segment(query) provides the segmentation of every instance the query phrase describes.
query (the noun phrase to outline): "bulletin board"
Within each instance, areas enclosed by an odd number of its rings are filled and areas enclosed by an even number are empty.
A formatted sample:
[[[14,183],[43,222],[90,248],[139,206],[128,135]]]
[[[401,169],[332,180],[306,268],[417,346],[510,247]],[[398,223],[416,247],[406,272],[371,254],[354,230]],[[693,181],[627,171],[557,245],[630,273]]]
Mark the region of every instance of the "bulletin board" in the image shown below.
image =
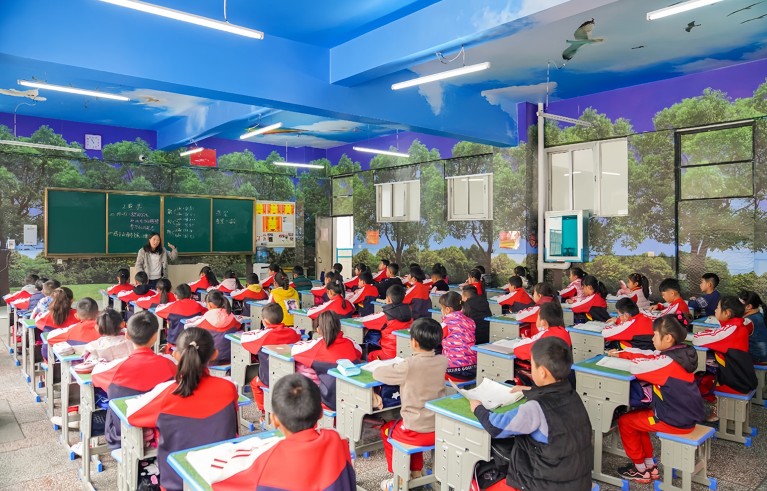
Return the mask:
[[[296,229],[295,208],[295,202],[267,201],[256,201],[256,218],[255,222],[256,238],[256,246],[277,247],[295,247],[295,233]]]

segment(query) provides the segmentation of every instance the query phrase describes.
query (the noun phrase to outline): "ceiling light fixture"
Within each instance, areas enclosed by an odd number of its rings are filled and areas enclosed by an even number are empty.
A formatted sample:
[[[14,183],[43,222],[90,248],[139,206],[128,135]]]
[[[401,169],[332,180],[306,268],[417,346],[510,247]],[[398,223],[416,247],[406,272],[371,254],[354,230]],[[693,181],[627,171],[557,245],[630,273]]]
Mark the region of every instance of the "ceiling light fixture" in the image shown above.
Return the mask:
[[[245,139],[271,131],[282,127],[282,122],[277,123],[259,128],[244,134],[239,137],[241,139]]]
[[[197,25],[247,37],[260,40],[264,39],[264,33],[259,31],[232,24],[227,21],[220,21],[152,4],[137,0],[101,0],[101,1],[123,7],[172,19]]]
[[[205,148],[201,147],[196,147],[191,149],[190,149],[180,153],[179,156],[182,157],[199,153],[205,150]]]
[[[276,161],[272,164],[279,166],[294,167],[301,168],[322,169],[326,168],[324,166],[316,164],[298,163],[286,162],[280,161]]]
[[[721,0],[689,0],[684,2],[679,3],[647,13],[647,20],[650,21],[673,15],[695,9],[701,7],[710,5],[723,1]]]
[[[0,144],[5,145],[18,146],[51,150],[71,152],[81,152],[84,150],[81,148],[73,147],[69,147],[50,145],[29,142],[6,140],[0,140]]]
[[[410,154],[399,152],[391,151],[375,149],[371,148],[354,146],[353,150],[357,151],[362,152],[377,154],[399,157],[408,158]]]
[[[57,85],[34,81],[18,80],[17,83],[23,86],[68,93],[122,101],[131,101],[128,97],[105,92],[95,91],[66,86]]]
[[[455,69],[424,76],[403,82],[392,84],[391,89],[396,90],[433,82],[445,79],[472,73],[488,69],[492,66],[490,62],[484,62],[478,64],[470,65]]]

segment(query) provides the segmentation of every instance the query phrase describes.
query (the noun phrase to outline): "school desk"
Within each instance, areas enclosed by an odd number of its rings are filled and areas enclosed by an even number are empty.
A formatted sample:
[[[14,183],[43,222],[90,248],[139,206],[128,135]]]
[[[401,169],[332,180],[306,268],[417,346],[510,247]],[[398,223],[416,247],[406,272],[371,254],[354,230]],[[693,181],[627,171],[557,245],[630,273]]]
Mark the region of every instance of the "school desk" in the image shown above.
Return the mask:
[[[498,316],[502,315],[503,311],[502,313],[503,306],[499,304],[497,298],[488,298],[488,302],[490,310],[493,316]]]
[[[127,417],[127,411],[128,401],[141,395],[112,399],[108,404],[120,421],[121,429],[121,442],[120,457],[118,461],[118,491],[135,491],[138,481],[138,461],[149,459],[157,456],[157,447],[144,449],[143,428],[134,426],[129,423]],[[241,407],[253,402],[249,399],[241,395],[238,399],[238,414]]]
[[[396,355],[402,358],[406,358],[412,355],[413,353],[412,347],[410,341],[410,329],[402,329],[392,332],[395,337],[396,345]]]
[[[250,308],[251,329],[260,329],[261,323],[261,318],[262,308],[269,303],[268,300],[245,300],[246,303]]]
[[[602,471],[603,451],[625,456],[625,452],[614,443],[604,448],[605,434],[609,434],[611,442],[618,440],[617,425],[614,429],[612,420],[615,409],[621,406],[629,406],[630,386],[630,381],[636,379],[633,375],[626,371],[602,367],[596,363],[606,355],[598,355],[588,359],[574,364],[573,369],[576,373],[576,390],[581,397],[589,416],[594,435],[594,465],[592,473],[593,479],[623,488],[624,481],[615,474],[607,474]]]
[[[706,362],[708,354],[708,348],[699,346],[694,346],[697,356],[697,361],[696,372],[706,372]],[[692,345],[694,337],[692,333],[686,335],[685,344]]]
[[[79,405],[80,423],[80,437],[83,450],[81,468],[79,472],[80,478],[89,489],[94,489],[90,478],[91,464],[95,464],[98,472],[103,471],[103,465],[97,456],[110,452],[106,444],[98,445],[98,436],[94,437],[92,429],[92,416],[97,410],[94,390],[91,374],[78,374],[72,366],[70,370],[72,377],[79,386],[80,390],[80,401]],[[90,444],[92,438],[95,438],[93,449]]]
[[[504,289],[496,288],[485,288],[486,295],[488,300],[489,301],[494,298],[499,296],[504,295],[507,293]]]
[[[515,314],[508,314],[489,317],[483,319],[489,322],[489,338],[490,342],[493,342],[504,339],[512,339],[519,338],[520,334],[520,322],[516,321]]]
[[[577,325],[565,328],[570,336],[572,342],[573,362],[577,363],[600,354],[604,354],[605,350],[605,342],[602,334],[602,330],[594,330],[582,329]]]
[[[118,295],[112,294],[108,296],[113,300],[113,309],[119,313],[122,313],[123,309],[123,301],[119,299]]]
[[[234,333],[226,334],[225,338],[231,342],[231,359],[230,363],[231,377],[232,381],[236,384],[239,394],[244,397],[244,389],[249,382],[248,371],[257,372],[258,362],[253,362],[251,353],[243,348],[241,338],[242,332]],[[240,415],[239,423],[250,431],[254,431],[255,427],[253,423],[248,421]],[[255,378],[253,375],[250,379]]]
[[[696,333],[704,331],[708,329],[716,329],[722,326],[720,323],[707,322],[707,318],[702,318],[700,319],[696,319],[691,322],[692,328],[692,332]]]
[[[15,340],[13,334],[13,328],[15,320],[14,309],[12,305],[8,304],[7,305],[5,313],[0,314],[0,329],[4,329],[7,334],[7,346],[9,350],[9,353],[13,358],[15,350]]]
[[[137,313],[144,311],[146,309],[144,309],[136,304],[138,303],[134,300],[135,301],[130,301],[128,302],[129,304],[133,309],[134,314]]]
[[[435,309],[439,309],[440,307],[440,302],[439,304],[440,298],[447,292],[441,291],[434,293],[430,293],[431,308]]]
[[[428,402],[424,406],[435,413],[435,454],[434,471],[443,491],[450,489],[461,490],[469,490],[473,478],[476,462],[491,460],[491,438],[489,433],[483,428],[470,409],[469,401],[459,394],[449,396]],[[516,412],[518,407],[526,401],[523,399],[512,404],[495,409],[493,412],[499,413]]]
[[[303,333],[310,336],[313,331],[313,324],[312,319],[308,317],[308,309],[290,309],[288,312],[294,316],[294,327]]]
[[[298,290],[299,295],[300,299],[300,307],[303,309],[308,309],[314,306],[314,296],[310,290]]]
[[[291,351],[292,345],[264,345],[261,350],[269,356],[269,387],[273,387],[278,380],[283,377],[295,373],[295,362],[291,355]],[[264,424],[271,428],[270,415],[272,411],[271,396],[271,390],[264,389]]]
[[[71,450],[69,442],[69,419],[68,408],[70,404],[70,390],[71,379],[70,368],[73,362],[77,362],[82,360],[82,354],[62,355],[52,347],[49,351],[49,362],[51,358],[51,353],[53,353],[53,358],[58,361],[60,365],[61,381],[61,387],[60,389],[61,399],[60,403],[61,407],[62,432],[61,437],[61,442],[70,456],[70,460],[74,460],[74,455]],[[49,363],[48,369],[51,373],[55,366]]]
[[[351,339],[361,346],[364,342],[364,328],[363,323],[355,318],[345,318],[340,320],[341,329],[345,336]]]
[[[437,321],[437,322],[442,323],[442,318],[441,309],[429,309],[429,313],[430,313],[432,318]]]
[[[55,388],[54,375],[55,359],[49,359],[48,363],[44,362],[40,364],[44,372],[46,397],[46,405],[48,417],[50,418],[54,416],[55,400]],[[41,334],[42,344],[47,345],[47,338],[49,334],[46,332]],[[58,428],[54,426],[54,430]]]
[[[570,305],[564,302],[561,304],[563,312],[563,320],[565,326],[572,326],[574,323],[574,314]]]
[[[248,435],[224,441],[201,446],[172,453],[168,456],[168,463],[177,473],[183,480],[185,491],[212,491],[211,487],[202,477],[192,464],[188,461],[187,457],[190,452],[207,448],[226,443],[237,443],[252,438],[266,439],[275,436],[281,436],[280,431],[267,431]]]
[[[374,313],[377,313],[382,312],[382,309],[386,304],[385,300],[377,299],[373,300],[372,304],[374,309]]]
[[[480,385],[485,378],[501,383],[514,378],[514,364],[515,356],[507,350],[492,344],[492,343],[477,345],[470,348],[477,353],[476,385]]]
[[[99,291],[100,296],[99,309],[100,311],[104,310],[109,307],[109,296],[106,291],[107,290],[101,289]]]
[[[607,309],[608,313],[614,314],[613,313],[617,314],[616,304],[619,299],[620,298],[612,298],[610,297],[606,299]]]
[[[389,420],[398,417],[400,406],[391,407],[376,411],[373,407],[373,389],[384,384],[374,379],[371,372],[362,370],[360,374],[355,376],[344,376],[335,368],[328,371],[328,374],[336,378],[336,429],[342,437],[348,440],[351,452],[358,454],[383,447],[380,439],[363,444],[361,444],[363,424],[363,418],[368,415],[387,416]]]
[[[21,328],[22,348],[22,373],[28,384],[32,383],[34,378],[35,372],[34,368],[35,364],[34,356],[35,354],[35,334],[36,326],[34,320],[27,318],[18,318],[18,324]]]
[[[204,289],[198,289],[194,292],[198,297],[200,302],[205,303],[207,298],[208,292],[208,290]]]

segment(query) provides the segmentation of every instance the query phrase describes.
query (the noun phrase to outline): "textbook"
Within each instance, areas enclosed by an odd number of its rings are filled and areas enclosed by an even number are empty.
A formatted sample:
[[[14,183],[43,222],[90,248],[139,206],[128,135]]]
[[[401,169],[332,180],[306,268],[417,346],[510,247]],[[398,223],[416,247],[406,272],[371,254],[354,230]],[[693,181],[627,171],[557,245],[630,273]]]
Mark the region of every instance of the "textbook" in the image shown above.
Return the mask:
[[[385,360],[375,360],[366,364],[361,366],[360,369],[368,371],[372,373],[375,369],[382,366],[386,366],[396,364],[404,361],[404,359],[400,357],[396,357],[391,359]]]
[[[595,321],[589,321],[585,323],[573,325],[572,328],[587,331],[598,333],[601,333],[606,325],[605,322]]]
[[[514,350],[521,340],[522,339],[517,338],[513,339],[505,339],[499,340],[481,347],[496,352],[506,354],[513,354]]]
[[[486,377],[481,384],[473,389],[467,390],[461,389],[451,380],[449,381],[452,387],[460,394],[467,399],[479,400],[485,408],[490,410],[519,401],[524,395],[522,391],[511,393],[511,387],[491,380]]]
[[[603,367],[608,368],[630,372],[632,363],[631,360],[627,359],[613,357],[609,357],[605,356],[595,364]]]

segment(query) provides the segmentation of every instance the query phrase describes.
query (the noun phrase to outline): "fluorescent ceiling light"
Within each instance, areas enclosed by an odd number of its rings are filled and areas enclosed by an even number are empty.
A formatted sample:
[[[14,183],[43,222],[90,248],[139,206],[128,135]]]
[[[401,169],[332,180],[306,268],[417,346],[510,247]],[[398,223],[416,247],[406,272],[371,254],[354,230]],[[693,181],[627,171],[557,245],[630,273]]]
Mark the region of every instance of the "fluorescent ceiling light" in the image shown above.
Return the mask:
[[[180,153],[179,156],[181,156],[181,157],[190,155],[202,152],[204,150],[206,150],[202,147],[197,147]]]
[[[274,165],[290,167],[307,168],[318,169],[322,169],[326,168],[322,165],[314,164],[299,163],[295,163],[279,161],[272,162]]]
[[[128,101],[131,100],[127,97],[110,93],[89,90],[72,87],[64,86],[32,81],[18,80],[18,84],[23,86],[62,92],[102,98],[111,99],[121,101]]]
[[[277,129],[283,126],[281,122],[277,123],[271,125],[259,128],[252,131],[244,134],[240,136],[240,139],[245,139]]]
[[[695,9],[701,7],[711,5],[719,2],[723,0],[689,0],[647,13],[647,20],[650,21],[673,15]]]
[[[484,62],[478,64],[470,65],[455,69],[437,73],[398,83],[396,83],[391,86],[392,90],[396,90],[432,82],[458,76],[485,70],[490,68],[491,64],[490,62]]]
[[[83,149],[75,147],[69,147],[50,145],[28,142],[18,141],[0,140],[0,144],[7,145],[28,147],[41,149],[62,151],[71,152],[82,152]]]
[[[353,150],[361,152],[371,153],[391,156],[398,157],[408,158],[410,154],[399,152],[391,151],[375,149],[371,148],[354,146]]]
[[[263,32],[216,20],[160,6],[137,0],[100,0],[104,2],[160,16],[201,26],[247,37],[260,40],[264,38]]]

